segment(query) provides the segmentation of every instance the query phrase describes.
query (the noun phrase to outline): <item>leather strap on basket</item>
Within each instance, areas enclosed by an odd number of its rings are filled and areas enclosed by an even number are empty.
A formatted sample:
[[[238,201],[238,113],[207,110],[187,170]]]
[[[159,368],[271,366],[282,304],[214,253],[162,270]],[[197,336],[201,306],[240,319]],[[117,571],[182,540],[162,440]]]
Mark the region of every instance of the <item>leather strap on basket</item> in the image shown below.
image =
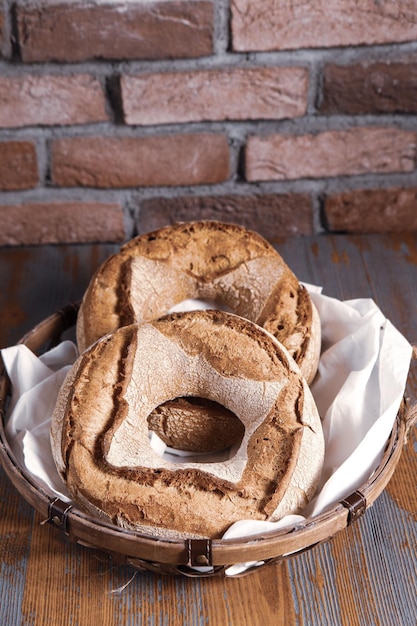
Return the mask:
[[[186,543],[188,558],[187,565],[191,567],[202,566],[212,566],[212,558],[211,539],[188,539]]]
[[[366,508],[366,499],[364,495],[359,491],[355,491],[347,497],[340,502],[344,507],[348,509],[348,513],[347,524],[349,526],[359,518],[365,512]]]
[[[48,518],[46,521],[65,533],[68,536],[68,515],[71,509],[72,509],[72,505],[64,502],[57,498],[50,502],[48,513]]]
[[[80,302],[75,302],[69,304],[62,308],[57,311],[57,314],[63,318],[65,328],[69,328],[75,324],[76,322],[78,311],[80,306]]]

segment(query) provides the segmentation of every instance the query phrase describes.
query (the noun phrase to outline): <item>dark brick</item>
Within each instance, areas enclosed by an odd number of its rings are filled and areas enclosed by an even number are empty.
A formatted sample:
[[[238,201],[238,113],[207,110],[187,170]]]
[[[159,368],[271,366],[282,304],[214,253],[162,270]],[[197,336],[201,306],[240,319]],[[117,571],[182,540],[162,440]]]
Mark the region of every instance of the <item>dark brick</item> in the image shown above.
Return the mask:
[[[0,143],[0,190],[21,190],[35,187],[38,183],[38,167],[35,147],[32,142],[22,141],[5,141]]]
[[[412,113],[417,113],[417,63],[375,63],[370,65],[357,64],[348,66],[329,65],[324,69],[322,100],[318,110],[323,113],[346,114]]]
[[[353,233],[371,232],[376,233],[395,231],[400,232],[413,231],[417,230],[417,188],[408,189],[396,188],[388,189],[364,190],[356,190],[328,196],[325,201],[325,215],[329,229],[333,231],[343,231]]]
[[[244,195],[207,196],[194,196],[171,198],[155,198],[142,201],[136,225],[139,232],[154,230],[177,221],[186,221],[204,219],[211,219],[228,222],[237,223],[247,228],[254,230],[272,242],[284,236],[307,235],[313,233],[313,215],[310,197],[306,194],[266,194],[262,195],[246,194]]]

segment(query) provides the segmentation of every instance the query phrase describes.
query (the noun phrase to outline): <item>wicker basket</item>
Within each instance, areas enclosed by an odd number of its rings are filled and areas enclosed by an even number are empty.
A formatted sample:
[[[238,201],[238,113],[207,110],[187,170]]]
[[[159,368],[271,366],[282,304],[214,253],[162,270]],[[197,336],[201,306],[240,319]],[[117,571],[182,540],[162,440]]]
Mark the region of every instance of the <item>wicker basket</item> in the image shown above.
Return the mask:
[[[293,530],[284,529],[237,539],[186,539],[170,540],[122,529],[89,516],[76,507],[52,497],[36,484],[32,476],[23,468],[19,466],[6,439],[4,427],[5,412],[10,392],[10,382],[3,368],[0,377],[0,460],[9,479],[27,502],[40,513],[43,519],[57,528],[71,540],[85,546],[103,551],[117,563],[127,563],[138,569],[167,574],[178,574],[201,577],[223,574],[232,565],[243,563],[257,563],[244,569],[246,574],[261,566],[285,560],[329,539],[358,519],[381,493],[389,481],[399,460],[408,431],[415,419],[416,411],[414,406],[410,408],[405,401],[399,408],[397,417],[379,466],[367,482],[330,510],[299,525]],[[59,343],[64,333],[75,325],[79,305],[71,305],[47,318],[19,340],[38,355]]]

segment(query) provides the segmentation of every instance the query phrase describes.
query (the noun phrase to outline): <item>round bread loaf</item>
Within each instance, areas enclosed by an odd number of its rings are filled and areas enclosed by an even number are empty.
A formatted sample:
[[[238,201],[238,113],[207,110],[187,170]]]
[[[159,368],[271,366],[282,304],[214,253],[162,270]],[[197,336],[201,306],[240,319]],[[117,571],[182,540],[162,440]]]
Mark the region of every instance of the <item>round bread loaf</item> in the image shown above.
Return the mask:
[[[102,264],[90,282],[83,299],[77,319],[77,342],[81,352],[100,337],[120,327],[134,323],[154,320],[168,313],[175,305],[189,299],[203,299],[218,302],[220,307],[255,322],[269,331],[285,346],[299,366],[308,383],[314,378],[320,357],[321,339],[319,316],[308,293],[272,245],[256,233],[236,225],[214,221],[198,221],[187,223],[180,223],[134,238]]]
[[[165,536],[220,537],[233,522],[243,519],[278,519],[303,508],[314,494],[321,472],[324,454],[324,443],[321,422],[309,388],[293,359],[272,335],[248,320],[225,312],[212,310],[172,314],[152,322],[125,326],[99,340],[82,354],[71,369],[60,392],[52,420],[51,441],[56,466],[73,496],[86,510],[118,525]],[[189,395],[219,403],[242,423],[242,435],[231,458],[221,462],[174,462],[159,455],[150,447],[148,417],[156,407],[168,400]]]

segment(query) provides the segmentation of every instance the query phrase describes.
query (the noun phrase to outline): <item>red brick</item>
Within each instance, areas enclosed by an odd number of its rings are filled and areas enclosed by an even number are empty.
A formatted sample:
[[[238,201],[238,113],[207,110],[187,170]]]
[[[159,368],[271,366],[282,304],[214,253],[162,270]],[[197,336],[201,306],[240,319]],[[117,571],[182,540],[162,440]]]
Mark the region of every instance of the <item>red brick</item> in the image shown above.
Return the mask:
[[[53,243],[114,242],[122,242],[125,237],[123,210],[121,206],[117,204],[88,202],[50,202],[46,203],[31,203],[19,205],[0,206],[0,245],[27,245]]]
[[[369,189],[350,191],[332,195],[326,198],[324,208],[327,225],[330,230],[354,233],[362,233],[366,232],[379,233],[395,231],[399,232],[404,231],[417,230],[417,189]]]
[[[238,51],[261,50],[273,50],[341,46],[368,45],[412,41],[417,38],[417,22],[415,18],[415,3],[395,0],[386,0],[379,2],[372,0],[332,0],[331,4],[326,0],[318,0],[307,2],[294,2],[294,0],[261,0],[257,3],[253,0],[235,0],[232,4],[232,27],[233,49]]]
[[[140,208],[136,224],[139,232],[151,231],[175,222],[203,219],[211,219],[241,224],[245,227],[254,230],[269,240],[274,241],[284,236],[308,235],[313,233],[313,211],[310,197],[305,194],[266,194],[262,195],[247,194],[243,195],[207,196],[194,196],[171,198],[153,198],[140,202]]]
[[[109,118],[105,109],[104,92],[99,82],[94,77],[84,74],[70,76],[62,76],[52,75],[32,76],[0,77],[0,127],[13,127],[45,125],[64,125],[81,124],[105,121]]]
[[[304,115],[306,110],[308,79],[307,71],[300,68],[240,68],[185,72],[170,72],[122,77],[121,86],[125,119],[128,124],[160,124],[180,122],[236,120],[291,118]]]
[[[417,113],[417,63],[383,63],[379,62],[370,64],[358,64],[345,66],[331,65],[326,66],[324,71],[322,101],[319,108],[322,113],[361,114],[386,113]]]
[[[26,141],[4,141],[0,143],[0,190],[21,190],[31,188],[36,186],[38,182],[38,169],[36,151],[33,143]]]
[[[135,138],[117,137],[89,137],[60,139],[52,143],[52,181],[59,186],[87,186],[105,188],[117,188],[143,186],[174,186],[207,184],[221,182],[229,178],[229,151],[227,139],[223,134],[196,133]]]
[[[415,168],[416,145],[416,133],[392,128],[359,127],[344,131],[339,130],[298,136],[286,135],[252,136],[248,141],[246,149],[246,179],[252,181],[330,177],[371,173],[402,172],[410,172]]]
[[[93,59],[152,59],[200,57],[211,54],[213,49],[213,2],[184,0],[154,2],[140,1],[103,3],[61,2],[40,2],[34,1],[17,7],[17,20],[19,47],[23,61],[28,62],[52,61],[71,62]]]

